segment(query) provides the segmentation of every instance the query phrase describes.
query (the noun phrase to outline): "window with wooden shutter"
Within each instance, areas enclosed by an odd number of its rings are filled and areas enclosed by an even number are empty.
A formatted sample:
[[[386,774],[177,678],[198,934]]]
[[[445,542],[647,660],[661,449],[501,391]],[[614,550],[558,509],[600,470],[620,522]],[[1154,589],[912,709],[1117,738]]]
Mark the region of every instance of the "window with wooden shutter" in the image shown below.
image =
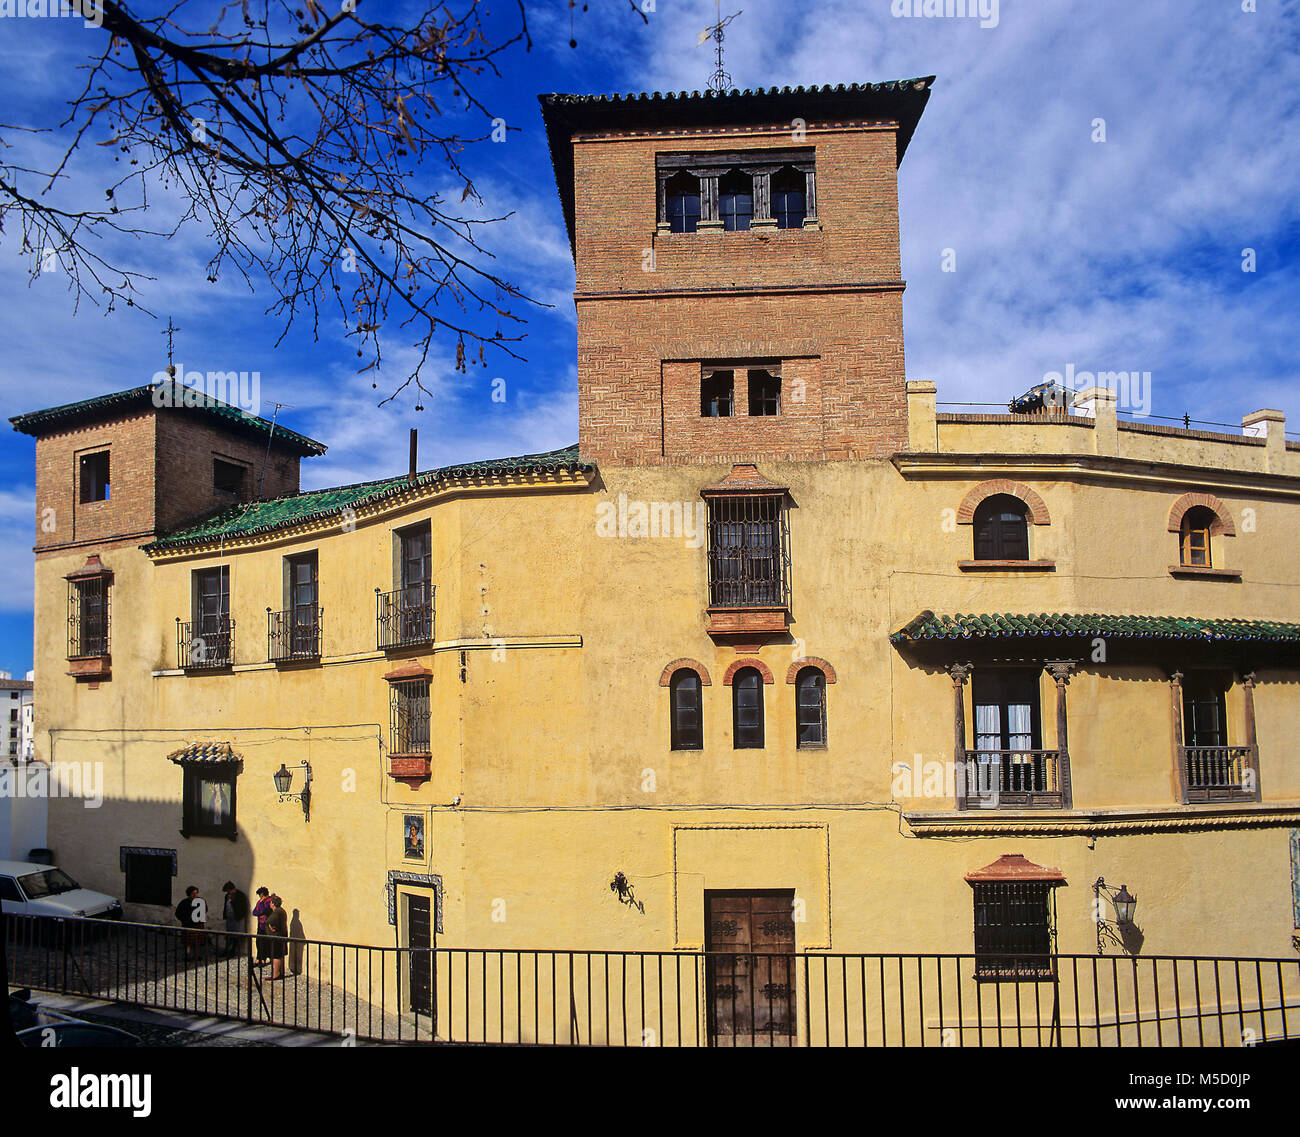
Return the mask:
[[[1008,494],[998,494],[985,499],[974,511],[974,559],[978,561],[1025,560],[1029,559],[1027,507],[1023,501]]]

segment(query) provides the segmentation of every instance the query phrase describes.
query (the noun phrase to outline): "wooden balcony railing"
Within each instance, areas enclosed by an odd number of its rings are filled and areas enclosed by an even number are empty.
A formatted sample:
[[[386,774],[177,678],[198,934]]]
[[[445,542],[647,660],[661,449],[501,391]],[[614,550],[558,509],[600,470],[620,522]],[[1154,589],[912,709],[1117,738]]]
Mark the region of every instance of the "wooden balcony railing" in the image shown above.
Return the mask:
[[[321,654],[321,637],[324,609],[299,607],[278,612],[268,609],[268,659],[273,662],[291,662],[318,659]]]
[[[1259,800],[1259,793],[1256,746],[1184,746],[1179,748],[1180,771],[1182,776],[1185,801],[1190,803],[1229,800]]]
[[[1065,806],[1064,780],[1069,755],[1059,750],[969,750],[965,751],[964,784],[957,787],[961,809],[1059,809]]]

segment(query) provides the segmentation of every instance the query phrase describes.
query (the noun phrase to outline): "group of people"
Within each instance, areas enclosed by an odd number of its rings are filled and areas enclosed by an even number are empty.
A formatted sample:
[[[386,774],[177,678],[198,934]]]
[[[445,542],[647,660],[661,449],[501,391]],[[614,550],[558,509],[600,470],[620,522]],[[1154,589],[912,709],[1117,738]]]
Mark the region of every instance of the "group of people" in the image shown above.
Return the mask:
[[[288,951],[289,920],[281,898],[263,886],[256,890],[258,899],[251,911],[257,922],[255,967],[272,966],[271,980],[284,979],[284,961]],[[191,960],[201,955],[206,945],[207,905],[196,885],[186,888],[186,897],[176,906],[175,915],[185,931],[185,958]],[[222,915],[226,933],[244,933],[250,909],[248,896],[230,880],[221,885],[224,896]],[[227,956],[239,955],[242,949],[242,935],[230,934],[224,937],[220,950]]]

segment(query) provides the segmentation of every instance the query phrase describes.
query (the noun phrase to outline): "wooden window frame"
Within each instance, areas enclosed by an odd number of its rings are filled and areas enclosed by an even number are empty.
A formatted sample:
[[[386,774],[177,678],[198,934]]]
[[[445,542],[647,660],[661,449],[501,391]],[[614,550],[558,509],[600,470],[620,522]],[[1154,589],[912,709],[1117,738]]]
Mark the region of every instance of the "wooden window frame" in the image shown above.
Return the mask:
[[[796,676],[794,685],[796,717],[796,749],[826,749],[828,745],[827,680],[825,672],[817,666],[810,665],[802,668]],[[815,724],[805,723],[805,711],[813,709],[805,706],[803,699],[805,685],[808,680],[812,680],[812,687],[820,693]],[[818,735],[816,740],[804,741],[803,732],[804,725],[817,725]]]
[[[703,681],[698,672],[690,668],[680,668],[672,677],[669,684],[670,724],[670,748],[674,751],[698,751],[703,749]],[[694,679],[695,689],[694,693],[695,707],[682,706],[681,695],[682,685]],[[693,709],[695,718],[693,728],[684,729],[681,723],[683,713],[690,713]]]
[[[1028,562],[1030,553],[1028,532],[1030,509],[1025,502],[1012,494],[1000,493],[985,497],[975,508],[972,521],[973,537],[973,559],[975,563],[998,562]],[[1009,523],[1001,514],[1012,512],[1009,505],[1013,501],[1018,507],[1019,524],[1015,534],[1015,543],[1009,549],[1006,528]],[[980,547],[986,543],[992,546],[983,554]],[[999,514],[995,519],[989,515],[995,511]]]
[[[763,692],[764,680],[762,673],[755,667],[745,667],[736,672],[732,679],[733,727],[733,749],[765,749],[765,713]],[[751,681],[756,705],[752,708],[742,708],[742,695],[750,691]],[[751,709],[755,712],[756,724],[742,726],[741,719],[742,711]]]

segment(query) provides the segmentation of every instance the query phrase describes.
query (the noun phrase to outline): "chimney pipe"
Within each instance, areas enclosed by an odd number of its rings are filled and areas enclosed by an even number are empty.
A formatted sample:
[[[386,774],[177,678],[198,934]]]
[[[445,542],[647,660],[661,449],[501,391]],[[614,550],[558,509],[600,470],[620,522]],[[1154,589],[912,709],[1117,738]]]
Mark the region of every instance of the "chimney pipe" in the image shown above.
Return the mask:
[[[418,433],[416,428],[411,428],[410,433],[410,461],[408,477],[408,484],[414,485],[416,480],[417,470],[417,441]]]

